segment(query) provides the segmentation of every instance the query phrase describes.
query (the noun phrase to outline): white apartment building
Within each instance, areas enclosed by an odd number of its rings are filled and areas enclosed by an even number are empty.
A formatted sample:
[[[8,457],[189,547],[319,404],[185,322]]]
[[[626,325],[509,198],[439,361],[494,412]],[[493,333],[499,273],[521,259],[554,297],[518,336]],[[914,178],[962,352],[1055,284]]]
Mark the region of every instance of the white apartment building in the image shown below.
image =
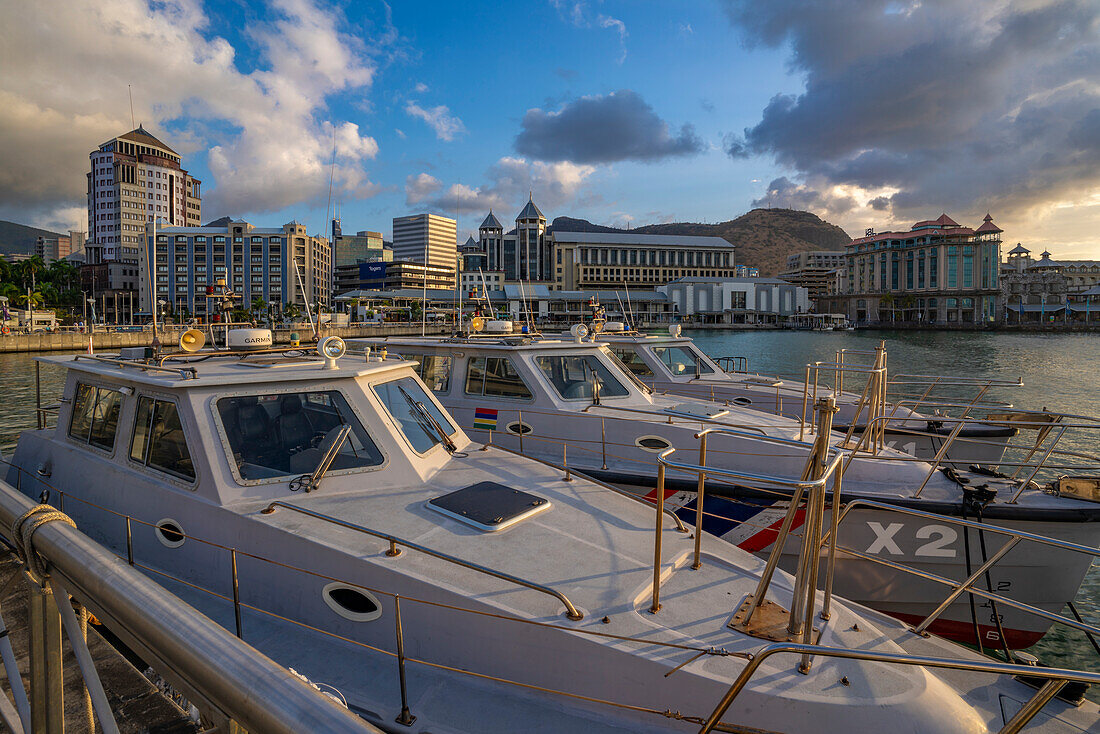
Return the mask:
[[[145,225],[155,218],[165,226],[198,226],[201,222],[201,201],[200,182],[182,169],[180,156],[168,146],[140,127],[104,143],[89,154],[90,170],[87,177],[88,236],[86,245],[90,263],[114,260],[137,262],[145,234]]]
[[[293,221],[278,228],[259,228],[245,221],[224,218],[205,226],[156,228],[155,242],[151,223],[147,233],[147,247],[142,249],[138,264],[141,311],[148,313],[152,305],[148,273],[155,272],[158,300],[172,305],[171,311],[207,317],[206,289],[222,278],[241,306],[247,309],[256,298],[277,306],[293,302],[304,309],[305,304],[331,306],[333,270],[331,246],[324,237],[308,236],[305,225]]]
[[[392,219],[393,231],[393,260],[424,264],[448,269],[451,273],[449,288],[454,288],[454,273],[457,261],[457,222],[453,219],[438,215],[425,213]]]

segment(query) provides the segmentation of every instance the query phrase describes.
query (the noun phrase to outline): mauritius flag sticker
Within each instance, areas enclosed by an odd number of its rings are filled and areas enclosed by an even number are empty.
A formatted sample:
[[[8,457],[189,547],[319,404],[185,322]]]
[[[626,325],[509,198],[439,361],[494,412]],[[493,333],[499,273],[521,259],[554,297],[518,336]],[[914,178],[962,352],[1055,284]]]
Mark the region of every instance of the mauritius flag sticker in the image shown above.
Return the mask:
[[[497,409],[480,408],[476,408],[474,418],[474,429],[495,430],[497,426],[498,417],[498,413]]]

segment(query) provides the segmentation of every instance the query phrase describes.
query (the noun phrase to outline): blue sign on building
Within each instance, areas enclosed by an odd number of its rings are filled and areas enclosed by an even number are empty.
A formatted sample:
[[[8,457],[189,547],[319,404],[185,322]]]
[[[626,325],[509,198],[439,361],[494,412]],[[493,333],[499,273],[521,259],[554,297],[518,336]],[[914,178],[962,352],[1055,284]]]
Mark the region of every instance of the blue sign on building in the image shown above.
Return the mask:
[[[359,273],[360,287],[363,289],[382,289],[384,285],[384,281],[386,273],[386,262],[375,262],[373,263],[361,263],[359,266]]]

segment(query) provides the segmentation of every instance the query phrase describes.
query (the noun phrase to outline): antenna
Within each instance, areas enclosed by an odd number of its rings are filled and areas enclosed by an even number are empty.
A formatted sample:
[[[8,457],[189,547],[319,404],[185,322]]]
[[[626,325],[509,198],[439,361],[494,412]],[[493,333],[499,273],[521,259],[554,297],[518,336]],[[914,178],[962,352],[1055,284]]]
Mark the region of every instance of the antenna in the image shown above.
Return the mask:
[[[132,92],[132,86],[128,84],[128,90],[130,106],[131,118],[132,129],[136,129],[134,111],[133,107]]]
[[[631,301],[629,293],[629,289],[627,284],[624,280],[624,290],[626,294],[627,302],[629,313],[630,328],[632,329],[636,328],[635,318],[633,312]]]
[[[306,307],[307,314],[315,339],[319,336],[317,327],[314,325],[314,321],[310,309],[309,298],[304,286],[296,257],[292,255],[292,259],[294,263],[295,271],[304,302]]]

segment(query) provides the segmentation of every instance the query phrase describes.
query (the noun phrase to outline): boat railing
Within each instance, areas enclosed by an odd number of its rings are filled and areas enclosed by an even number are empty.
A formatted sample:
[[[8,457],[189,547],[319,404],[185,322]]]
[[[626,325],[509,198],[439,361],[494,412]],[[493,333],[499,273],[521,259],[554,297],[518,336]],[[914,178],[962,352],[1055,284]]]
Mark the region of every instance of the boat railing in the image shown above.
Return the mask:
[[[281,501],[274,501],[262,510],[260,514],[270,514],[281,508],[312,517],[316,519],[384,540],[389,543],[388,556],[396,556],[400,554],[399,545],[447,562],[456,565],[555,597],[563,604],[568,618],[574,621],[582,620],[583,616],[564,593],[550,587],[453,556],[393,535],[375,530],[293,504]]]
[[[839,497],[846,452],[831,446],[831,421],[836,410],[834,399],[830,396],[815,404],[818,432],[800,477],[761,474],[707,466],[707,440],[710,435],[753,436],[731,429],[706,429],[698,434],[700,444],[698,465],[668,459],[677,450],[671,447],[659,455],[656,497],[657,519],[654,540],[654,562],[650,612],[659,613],[662,554],[662,515],[665,503],[665,475],[668,468],[696,474],[698,478],[696,490],[696,527],[693,570],[701,567],[701,529],[707,477],[713,475],[735,480],[742,486],[789,490],[791,494],[789,505],[754,593],[747,599],[748,607],[736,628],[747,631],[753,617],[764,601],[804,495],[807,505],[803,542],[796,571],[787,628],[792,638],[811,643],[814,630],[813,619],[816,605],[818,565],[816,551],[821,545],[826,489],[831,480],[833,497]],[[770,443],[805,447],[803,443],[787,439],[769,437],[764,440]],[[821,613],[827,618],[832,582],[831,574],[826,581],[825,604]],[[804,672],[809,670],[812,661],[805,655],[799,668]]]
[[[848,515],[860,508],[932,520],[939,524],[948,524],[977,531],[980,535],[986,533],[1006,537],[1005,543],[991,554],[986,555],[983,542],[983,561],[965,580],[959,581],[837,544],[836,551],[950,587],[947,597],[921,621],[912,627],[914,633],[922,634],[964,593],[1005,605],[1084,632],[1095,647],[1100,636],[1100,627],[1045,610],[993,591],[989,582],[989,573],[1014,547],[1026,542],[1088,556],[1094,559],[1100,558],[1100,549],[1090,547],[1058,539],[964,518],[957,518],[870,500],[856,499],[844,503],[834,526],[838,531],[828,530],[822,539],[821,550],[827,541],[831,546]],[[835,554],[830,553],[827,575],[832,576]],[[987,590],[974,585],[984,577],[987,581]],[[1004,643],[1004,634],[999,635]]]
[[[1043,418],[1038,420],[1011,420],[1011,426],[1018,428],[1032,428],[1038,431],[1036,443],[1030,446],[1008,446],[1028,452],[1021,462],[1003,458],[995,462],[997,467],[1015,467],[1015,472],[1005,477],[1018,483],[1018,488],[1008,504],[1015,504],[1024,490],[1031,485],[1042,470],[1077,471],[1100,471],[1100,466],[1075,464],[1051,464],[1050,459],[1054,456],[1073,456],[1087,458],[1095,458],[1078,452],[1065,452],[1057,449],[1058,443],[1070,429],[1094,432],[1100,430],[1100,420],[1084,417],[1073,417],[1077,422],[1062,420],[1060,414],[1036,412],[1034,416]],[[924,479],[912,496],[918,498],[936,472],[947,459],[948,453],[964,428],[969,425],[988,425],[990,421],[986,419],[962,418],[943,418],[944,422],[954,424],[952,429],[929,463],[929,469]],[[873,434],[872,424],[877,424],[879,433],[892,420],[905,422],[913,419],[878,416],[870,422],[850,455],[849,464],[861,450],[861,458],[883,461],[925,461],[912,456],[885,454],[873,449],[868,436]],[[1027,469],[1032,470],[1026,479],[1020,480],[1020,475]],[[950,461],[957,464],[965,460],[954,457]],[[1047,442],[1047,437],[1053,434],[1053,438]]]
[[[724,372],[738,374],[743,374],[748,372],[748,356],[723,356],[714,358],[714,361]]]
[[[29,671],[30,688],[25,688],[5,630],[3,663],[15,707],[1,692],[0,720],[11,732],[63,732],[66,710],[63,689],[70,690],[71,681],[65,674],[61,629],[65,630],[80,672],[76,682],[87,696],[85,714],[98,720],[100,732],[117,734],[120,730],[73,607],[73,600],[113,628],[123,640],[200,710],[219,732],[237,729],[287,734],[305,731],[347,732],[379,732],[375,727],[338,705],[316,689],[232,635],[227,630],[119,559],[113,552],[79,532],[70,518],[49,505],[37,504],[4,481],[0,483],[0,525],[3,543],[14,545],[28,585]]]
[[[229,560],[231,592],[223,593],[176,576],[160,568],[143,564],[134,551],[133,526],[155,529],[156,525],[52,487],[43,478],[5,461],[16,470],[19,484],[25,476],[57,497],[62,512],[67,500],[118,518],[125,525],[125,555],[105,549],[131,567],[166,579],[233,606],[237,639],[247,641],[242,611],[293,626],[362,651],[395,660],[401,704],[397,722],[408,727],[416,719],[410,708],[406,668],[412,665],[524,689],[568,700],[697,725],[700,732],[744,730],[720,721],[738,695],[745,689],[764,661],[779,653],[796,654],[807,660],[817,656],[933,668],[962,670],[1004,676],[1032,676],[1057,683],[1057,687],[1043,687],[1012,720],[1018,727],[1001,732],[1016,732],[1047,704],[1066,680],[1100,685],[1100,674],[1061,669],[1002,663],[991,660],[925,657],[798,643],[765,644],[748,652],[654,639],[652,635],[641,637],[616,634],[595,629],[520,616],[503,611],[482,610],[396,593],[391,590],[364,585],[362,581],[339,577],[227,546],[187,533],[179,533],[188,541],[227,553]],[[666,678],[701,658],[725,657],[745,661],[730,687],[709,716],[623,701],[596,698],[578,691],[562,690],[469,669],[406,653],[404,642],[411,628],[402,605],[411,605],[432,609],[433,619],[445,614],[473,616],[497,624],[517,624],[532,628],[564,631],[574,635],[632,645],[669,654],[682,653],[687,657],[669,669]],[[242,574],[238,558],[306,575],[328,583],[340,583],[388,599],[394,627],[393,648],[381,647],[289,617],[241,599],[242,581],[247,581],[248,565]],[[95,576],[95,586],[111,585],[114,574]],[[34,549],[50,560],[49,549],[36,544]],[[258,726],[255,731],[283,731],[279,727],[266,729]],[[843,467],[834,463],[837,474]],[[798,670],[808,672],[801,664]]]
[[[129,368],[144,371],[151,371],[173,373],[177,375],[182,379],[194,379],[198,377],[197,370],[193,367],[166,367],[139,360],[103,357],[94,355],[78,354],[73,357],[73,361],[86,360],[111,365],[121,368]]]
[[[1095,685],[1100,683],[1100,674],[1059,668],[1028,666],[981,660],[965,660],[912,655],[905,653],[890,653],[781,642],[767,645],[758,649],[700,729],[698,734],[708,734],[713,731],[739,731],[721,725],[721,718],[767,659],[777,654],[790,654],[885,663],[896,665],[955,670],[1010,676],[1025,676],[1045,681],[1000,730],[998,734],[1018,734],[1069,681]]]

